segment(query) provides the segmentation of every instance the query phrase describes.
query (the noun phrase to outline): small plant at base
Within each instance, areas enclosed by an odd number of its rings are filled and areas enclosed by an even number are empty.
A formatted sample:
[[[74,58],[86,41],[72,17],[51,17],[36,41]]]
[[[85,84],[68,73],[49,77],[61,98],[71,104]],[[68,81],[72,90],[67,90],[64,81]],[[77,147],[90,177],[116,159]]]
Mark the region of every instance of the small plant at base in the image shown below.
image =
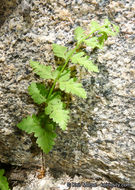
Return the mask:
[[[10,190],[7,179],[4,175],[3,177],[4,173],[4,169],[0,169],[0,190]]]
[[[83,89],[82,84],[76,81],[77,79],[71,75],[71,70],[69,66],[69,62],[85,67],[89,72],[93,71],[94,72],[99,72],[98,67],[94,65],[85,52],[80,49],[81,45],[86,44],[84,45],[89,46],[92,48],[103,48],[105,42],[109,36],[115,36],[119,31],[118,26],[112,24],[106,19],[103,25],[100,26],[96,21],[92,21],[90,27],[90,33],[86,34],[82,27],[77,27],[74,33],[75,37],[74,37],[77,42],[75,47],[68,51],[67,47],[56,44],[53,44],[53,51],[55,56],[64,60],[64,63],[59,66],[55,70],[50,66],[46,66],[34,61],[30,60],[30,66],[35,70],[33,71],[43,79],[48,81],[52,81],[51,88],[49,85],[45,86],[45,83],[38,83],[32,82],[28,88],[28,92],[31,96],[35,103],[39,104],[44,104],[44,111],[37,115],[33,114],[33,115],[23,119],[17,126],[29,134],[34,132],[34,135],[37,139],[37,143],[39,147],[44,151],[42,152],[48,153],[52,148],[54,144],[54,140],[56,136],[55,130],[57,125],[63,130],[67,129],[67,125],[70,118],[69,115],[70,111],[66,108],[66,104],[62,100],[64,94],[72,94],[78,96],[82,98],[86,98],[87,96],[86,91]]]

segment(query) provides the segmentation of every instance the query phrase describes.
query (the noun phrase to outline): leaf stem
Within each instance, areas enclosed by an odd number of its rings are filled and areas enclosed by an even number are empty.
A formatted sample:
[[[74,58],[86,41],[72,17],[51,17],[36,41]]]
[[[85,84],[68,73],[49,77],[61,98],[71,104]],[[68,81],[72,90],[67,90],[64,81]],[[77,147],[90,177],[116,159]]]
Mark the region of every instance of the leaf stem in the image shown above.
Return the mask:
[[[90,37],[95,31],[92,32],[80,40],[80,41],[76,46],[71,52],[67,58],[65,63],[60,71],[58,75],[54,81],[54,82],[51,88],[47,97],[47,101],[48,100],[50,96],[51,96],[57,82],[61,75],[61,74],[64,70],[70,59],[75,52],[79,47],[83,41]]]

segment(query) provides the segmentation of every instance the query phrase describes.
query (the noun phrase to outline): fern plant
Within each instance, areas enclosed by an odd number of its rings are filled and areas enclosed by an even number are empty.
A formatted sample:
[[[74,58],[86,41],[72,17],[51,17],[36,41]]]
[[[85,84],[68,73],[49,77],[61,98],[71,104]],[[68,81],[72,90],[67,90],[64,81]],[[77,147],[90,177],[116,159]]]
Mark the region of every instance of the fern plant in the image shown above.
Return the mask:
[[[30,60],[30,65],[35,73],[40,76],[40,78],[44,79],[42,83],[38,83],[32,82],[28,88],[28,92],[31,96],[35,103],[40,105],[44,105],[44,108],[42,112],[36,115],[34,114],[23,119],[17,126],[29,134],[34,132],[34,135],[37,139],[37,143],[39,147],[44,151],[42,152],[48,153],[52,149],[56,135],[55,129],[58,125],[62,130],[66,130],[70,116],[70,112],[66,105],[65,100],[66,94],[71,94],[77,96],[81,98],[86,98],[87,94],[81,83],[77,82],[76,76],[72,74],[72,70],[70,65],[77,64],[86,68],[90,72],[99,72],[98,67],[95,65],[93,63],[85,52],[81,50],[81,45],[89,46],[92,48],[103,48],[105,42],[109,36],[115,36],[119,31],[118,26],[112,24],[106,19],[103,25],[99,25],[97,21],[92,21],[90,27],[90,31],[88,35],[82,27],[76,27],[74,34],[74,38],[76,41],[76,45],[71,49],[69,51],[67,47],[56,44],[52,45],[54,56],[55,56],[62,60],[61,64],[55,69],[50,66],[43,65],[38,62]]]
[[[0,190],[10,190],[9,187],[7,179],[4,175],[4,169],[0,169]]]

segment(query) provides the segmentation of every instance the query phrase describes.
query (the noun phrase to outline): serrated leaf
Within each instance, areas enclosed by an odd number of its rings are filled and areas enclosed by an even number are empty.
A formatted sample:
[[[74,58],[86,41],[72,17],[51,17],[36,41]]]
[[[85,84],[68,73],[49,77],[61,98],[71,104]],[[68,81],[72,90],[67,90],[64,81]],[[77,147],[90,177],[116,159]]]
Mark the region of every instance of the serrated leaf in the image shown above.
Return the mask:
[[[29,134],[34,133],[34,136],[37,137],[37,141],[36,141],[39,147],[47,154],[52,148],[52,147],[55,143],[54,144],[54,139],[56,136],[56,135],[52,129],[53,129],[52,125],[54,124],[49,123],[47,119],[44,123],[44,126],[43,124],[40,119],[39,119],[34,115],[31,116],[33,117],[29,116],[28,117],[23,119],[17,126],[22,130],[28,133]]]
[[[91,30],[92,33],[93,31],[93,33],[97,31],[101,32],[106,33],[107,36],[114,36],[118,33],[119,29],[119,27],[114,25],[113,26],[115,31],[116,31],[115,33],[111,27],[111,24],[109,20],[107,19],[105,19],[104,23],[101,27],[98,23],[99,22],[93,21],[92,21],[90,26]]]
[[[74,36],[75,40],[79,41],[77,42],[79,43],[81,39],[85,37],[85,35],[84,31],[82,27],[77,27],[74,32],[75,38]]]
[[[111,26],[111,22],[107,19],[105,19],[104,22],[104,26]]]
[[[90,48],[100,47],[99,40],[98,42],[98,37],[93,37],[89,39],[84,41],[84,42],[86,45],[92,47]]]
[[[104,42],[108,39],[108,35],[104,32],[102,32],[98,33],[102,35],[98,37],[99,45],[98,47],[101,49],[103,48],[104,44]]]
[[[70,117],[69,116],[69,110],[65,110],[64,107],[63,103],[60,98],[61,97],[57,96],[55,97],[48,102],[48,106],[45,108],[45,112],[48,116],[49,115],[50,118],[59,125],[62,130],[65,130],[67,126],[67,123]]]
[[[107,40],[108,36],[105,32],[101,32],[97,33],[101,36],[97,37],[93,37],[89,39],[84,41],[84,42],[86,45],[91,47],[92,48],[98,47],[98,48],[102,49],[104,45],[105,40]]]
[[[78,96],[82,98],[87,98],[86,92],[83,88],[81,83],[79,83],[75,82],[73,78],[72,79],[64,81],[59,80],[59,87],[61,90],[66,92],[67,93],[72,93],[74,95]]]
[[[51,66],[47,66],[43,65],[38,62],[32,61],[31,59],[30,64],[30,65],[34,70],[34,72],[42,78],[45,79],[53,79],[54,78],[52,74],[53,72],[52,71],[52,67]]]
[[[52,78],[54,81],[57,77],[60,71],[58,68],[52,72]]]
[[[59,81],[65,81],[70,79],[70,71],[69,70],[65,70],[61,75],[59,79]]]
[[[115,31],[115,24],[114,26],[113,24],[114,28],[112,27],[111,26],[111,22],[107,19],[104,20],[104,25],[103,26],[105,27],[101,27],[100,31],[105,35],[110,36],[114,36],[118,33],[116,32]],[[119,27],[117,29],[117,25],[116,27],[116,31]],[[114,31],[113,32],[113,30],[114,30]]]
[[[90,27],[90,31],[94,33],[95,32],[99,30],[100,30],[101,27],[100,26],[97,21],[93,21],[95,20],[91,21]]]
[[[66,54],[66,59],[67,61],[68,57],[70,57],[70,56],[73,51],[73,49],[69,50]]]
[[[110,27],[105,26],[107,27],[100,29],[100,31],[105,33],[109,36],[115,36],[117,34],[114,32],[113,31]]]
[[[28,88],[28,92],[32,97],[35,103],[40,104],[46,102],[46,97],[48,93],[48,91],[43,84],[39,83],[36,83],[32,82]]]
[[[111,23],[108,19],[105,19],[104,24],[103,26],[105,27],[101,27],[100,31],[104,33],[106,33],[107,36],[115,36],[119,31],[119,27],[113,24],[112,25],[114,27],[111,27]]]
[[[53,44],[53,51],[55,56],[60,57],[66,60],[66,57],[67,47],[56,44]]]
[[[10,190],[9,187],[7,179],[4,175],[4,169],[0,169],[0,190]]]
[[[84,52],[80,52],[80,53],[75,54],[71,59],[73,63],[82,65],[83,66],[91,72],[91,71],[98,72],[99,72],[98,67],[97,66],[93,64],[91,60],[89,60],[87,56],[83,56],[86,54]]]

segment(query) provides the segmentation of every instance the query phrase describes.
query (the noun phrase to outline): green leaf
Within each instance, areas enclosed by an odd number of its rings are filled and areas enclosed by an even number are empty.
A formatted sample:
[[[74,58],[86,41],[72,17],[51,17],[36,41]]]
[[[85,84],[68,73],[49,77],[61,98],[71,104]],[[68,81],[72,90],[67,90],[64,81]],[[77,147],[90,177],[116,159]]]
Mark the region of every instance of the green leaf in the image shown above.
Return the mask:
[[[34,115],[31,116],[33,117],[29,116],[28,117],[23,119],[17,126],[22,130],[28,133],[29,134],[34,133],[34,135],[37,139],[37,141],[36,141],[38,145],[46,154],[51,150],[53,145],[55,144],[54,141],[55,136],[56,138],[56,133],[54,133],[53,129],[53,125],[51,122],[50,124],[48,119],[43,119],[45,120],[44,123],[39,118]]]
[[[67,47],[56,44],[53,44],[53,51],[55,56],[60,57],[66,60],[66,57]]]
[[[98,37],[93,37],[89,39],[84,41],[84,42],[86,45],[92,47],[90,48],[100,47],[99,40],[98,42]]]
[[[111,26],[111,22],[107,19],[105,19],[104,22],[104,26]]]
[[[63,75],[59,78],[58,83],[59,81],[59,87],[61,90],[66,92],[67,93],[71,93],[80,97],[85,98],[86,98],[86,93],[84,89],[82,88],[82,84],[80,83],[75,82],[75,78],[70,79],[70,72],[69,70],[65,70],[62,74]]]
[[[113,24],[112,24],[111,23],[107,18],[106,20],[105,18],[103,27],[101,27],[100,31],[104,33],[106,33],[106,35],[111,36],[116,36],[119,31],[119,27]],[[111,27],[111,25],[112,25],[114,27]]]
[[[82,88],[82,84],[80,83],[74,82],[74,81],[73,77],[72,79],[63,81],[59,80],[59,87],[61,90],[66,92],[67,93],[72,93],[74,95],[78,96],[82,98],[87,98],[86,91]]]
[[[98,67],[97,66],[93,64],[91,60],[89,60],[87,56],[83,56],[86,54],[84,52],[80,52],[80,53],[75,54],[71,59],[73,63],[82,65],[83,66],[87,69],[88,69],[89,73],[90,71],[99,72]]]
[[[54,78],[52,74],[53,72],[52,71],[52,67],[51,66],[47,66],[43,65],[38,62],[32,61],[31,59],[30,64],[30,65],[34,70],[34,72],[42,78],[45,79],[53,79]]]
[[[93,31],[93,33],[99,30],[100,30],[101,26],[97,23],[99,22],[93,20],[92,22],[91,20],[90,29],[92,33]]]
[[[104,25],[102,26],[100,30],[104,35],[111,36],[115,36],[117,33],[119,27],[113,24],[113,27],[111,27],[111,22],[107,19],[104,20]],[[116,33],[115,31],[116,29]]]
[[[7,179],[4,175],[3,177],[4,173],[4,169],[0,169],[0,190],[10,190],[9,187]]]
[[[84,41],[84,42],[86,45],[92,47],[90,48],[94,48],[97,47],[101,49],[102,48],[103,48],[105,40],[107,40],[108,36],[105,32],[100,32],[98,34],[101,36],[97,37],[93,37],[89,39]]]
[[[36,83],[32,82],[30,86],[28,88],[29,95],[31,95],[35,103],[40,104],[46,102],[46,97],[48,93],[48,91],[43,84],[39,83]]]
[[[52,78],[54,81],[57,77],[60,71],[58,67],[57,69],[52,72]]]
[[[98,47],[101,49],[102,47],[103,49],[104,43],[108,38],[108,35],[104,32],[102,32],[98,33],[102,35],[98,37],[99,45]]]
[[[48,106],[45,108],[45,112],[48,116],[49,115],[50,118],[59,125],[62,130],[65,130],[67,126],[67,123],[70,117],[69,116],[69,110],[65,110],[64,107],[64,105],[59,96],[56,96],[48,102]]]
[[[98,23],[99,22],[93,21],[92,20],[90,27],[92,33],[93,31],[93,33],[97,31],[104,33],[108,36],[115,36],[119,31],[119,27],[113,24],[113,26],[114,28],[111,27],[111,24],[109,20],[107,19],[105,19],[104,23],[101,27]],[[115,31],[117,32],[114,32]]]
[[[79,41],[77,42],[79,43],[81,39],[85,37],[85,35],[84,31],[82,27],[77,27],[74,32],[75,38],[74,36],[75,40]]]
[[[113,31],[110,27],[105,26],[107,27],[100,29],[100,31],[106,33],[106,35],[111,36],[115,36],[117,34],[114,32]]]
[[[70,71],[69,70],[65,70],[61,75],[59,79],[59,81],[65,81],[70,79]]]
[[[66,60],[67,60],[69,56],[70,58],[71,53],[72,55],[73,49],[72,49],[70,50],[66,53]]]

